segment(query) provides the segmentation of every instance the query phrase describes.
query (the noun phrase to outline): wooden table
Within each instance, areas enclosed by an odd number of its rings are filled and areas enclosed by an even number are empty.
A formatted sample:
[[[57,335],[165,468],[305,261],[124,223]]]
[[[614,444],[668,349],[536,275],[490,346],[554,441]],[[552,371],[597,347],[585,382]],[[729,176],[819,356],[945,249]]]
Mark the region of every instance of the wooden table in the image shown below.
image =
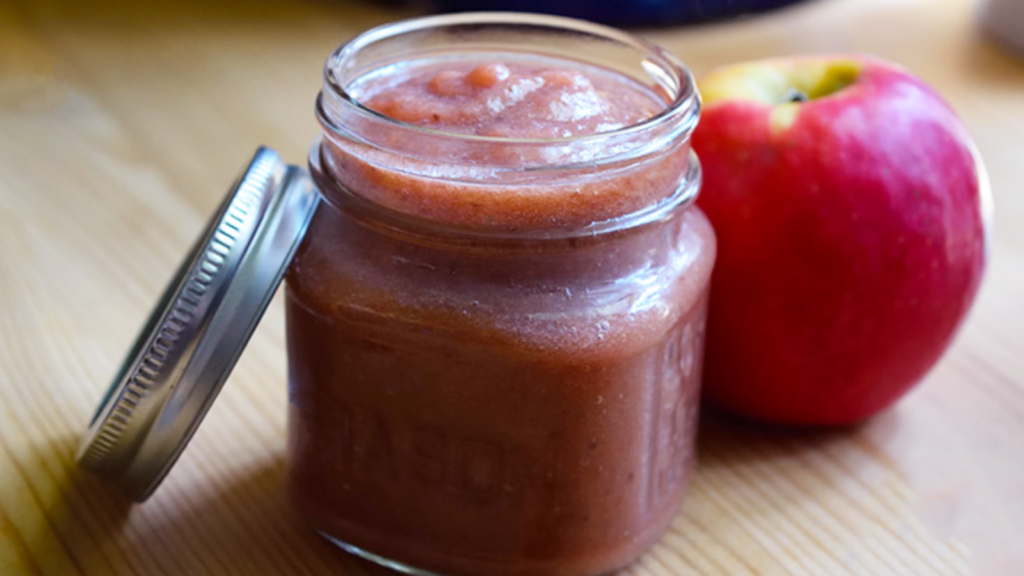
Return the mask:
[[[323,59],[334,46],[365,28],[409,14],[366,4],[248,0],[148,2],[17,0],[0,4],[0,574],[27,574],[383,574],[340,553],[300,526],[283,498],[285,371],[281,306],[275,302],[209,417],[161,489],[145,505],[131,507],[106,485],[77,471],[73,460],[78,439],[120,357],[177,261],[255,146],[268,143],[299,163],[317,133],[312,107]],[[939,88],[959,110],[975,136],[994,183],[997,220],[990,268],[979,300],[954,347],[923,384],[895,408],[855,429],[816,433],[770,431],[708,417],[701,428],[701,459],[689,499],[664,540],[623,575],[927,575],[968,573],[972,561],[978,574],[1021,574],[1024,564],[1024,388],[1024,194],[1024,64],[988,44],[974,29],[970,4],[962,0],[819,0],[760,18],[704,27],[642,31],[686,59],[698,74],[723,63],[770,55],[828,51],[867,51],[903,63]]]

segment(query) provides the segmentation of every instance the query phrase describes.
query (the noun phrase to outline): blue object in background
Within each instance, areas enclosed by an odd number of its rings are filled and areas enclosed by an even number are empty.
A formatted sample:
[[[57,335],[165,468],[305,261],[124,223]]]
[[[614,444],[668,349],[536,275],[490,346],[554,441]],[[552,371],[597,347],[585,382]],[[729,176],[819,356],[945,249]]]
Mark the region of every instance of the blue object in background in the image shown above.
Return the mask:
[[[498,10],[535,12],[574,17],[619,26],[642,25],[658,25],[701,22],[759,12],[796,2],[801,0],[429,0],[440,11]]]

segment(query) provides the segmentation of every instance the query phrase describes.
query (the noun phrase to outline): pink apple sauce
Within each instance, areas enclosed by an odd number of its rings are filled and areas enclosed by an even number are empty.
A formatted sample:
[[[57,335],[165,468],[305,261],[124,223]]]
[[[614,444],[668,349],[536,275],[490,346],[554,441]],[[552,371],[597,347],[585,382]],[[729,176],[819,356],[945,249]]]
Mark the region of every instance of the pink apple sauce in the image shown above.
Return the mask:
[[[477,63],[461,62],[415,71],[395,83],[395,79],[379,80],[364,87],[363,101],[367,107],[397,120],[442,131],[492,137],[556,139],[607,132],[635,124],[653,116],[665,106],[665,102],[638,85],[632,85],[606,73],[585,73],[579,70],[551,68],[528,64],[495,62]]]
[[[614,154],[633,140],[612,135],[658,115],[668,99],[621,74],[569,61],[551,62],[512,57],[498,61],[465,59],[406,66],[356,80],[348,89],[360,103],[388,119],[361,112],[338,113],[311,165],[328,201],[315,217],[289,273],[287,294],[292,490],[300,508],[318,530],[350,551],[438,574],[505,576],[581,576],[607,572],[636,558],[663,534],[678,509],[692,462],[708,285],[715,254],[715,235],[700,209],[672,199],[693,169],[685,137],[619,160]],[[663,206],[659,217],[635,216]]]

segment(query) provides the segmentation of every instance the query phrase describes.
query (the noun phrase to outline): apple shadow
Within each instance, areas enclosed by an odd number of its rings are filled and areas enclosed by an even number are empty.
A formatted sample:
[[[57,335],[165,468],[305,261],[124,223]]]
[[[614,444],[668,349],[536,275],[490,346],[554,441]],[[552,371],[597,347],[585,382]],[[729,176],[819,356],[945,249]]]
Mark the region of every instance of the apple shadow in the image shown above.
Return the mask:
[[[665,571],[667,558],[684,573],[729,573],[736,570],[751,574],[787,573],[785,556],[800,557],[804,551],[800,546],[816,544],[809,519],[848,495],[847,490],[853,478],[864,487],[886,480],[888,471],[871,460],[884,457],[862,438],[865,425],[830,428],[773,426],[741,420],[703,405],[697,443],[697,465],[691,477],[689,491],[668,533],[650,552],[614,576],[644,576]],[[834,538],[835,544],[850,551],[859,550],[865,541],[855,528]],[[734,562],[734,567],[728,570],[715,562]]]
[[[819,450],[830,445],[848,441],[860,434],[871,421],[843,426],[802,426],[769,424],[745,419],[721,411],[704,403],[701,407],[701,419],[697,441],[701,467],[714,469],[721,466],[732,465],[737,462],[750,465],[757,465],[765,461],[780,460],[798,457],[802,454]]]

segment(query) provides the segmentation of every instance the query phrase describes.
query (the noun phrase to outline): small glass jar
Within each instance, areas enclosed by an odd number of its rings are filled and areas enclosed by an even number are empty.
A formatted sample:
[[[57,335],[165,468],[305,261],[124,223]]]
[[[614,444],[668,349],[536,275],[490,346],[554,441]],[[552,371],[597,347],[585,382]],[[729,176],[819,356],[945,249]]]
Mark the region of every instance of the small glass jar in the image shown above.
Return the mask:
[[[583,22],[535,15],[469,14],[418,19],[373,29],[338,49],[328,60],[317,110],[325,135],[311,153],[309,166],[323,198],[287,275],[290,489],[302,513],[322,534],[348,551],[410,573],[472,576],[585,575],[606,572],[633,560],[660,537],[678,510],[692,462],[709,280],[715,253],[714,231],[693,202],[700,184],[699,166],[688,145],[700,109],[692,78],[678,59],[628,34]],[[645,87],[665,102],[663,111],[640,124],[588,136],[543,140],[445,133],[392,120],[361,105],[358,88],[368,76],[380,79],[423,62],[527,59],[604,72]]]

